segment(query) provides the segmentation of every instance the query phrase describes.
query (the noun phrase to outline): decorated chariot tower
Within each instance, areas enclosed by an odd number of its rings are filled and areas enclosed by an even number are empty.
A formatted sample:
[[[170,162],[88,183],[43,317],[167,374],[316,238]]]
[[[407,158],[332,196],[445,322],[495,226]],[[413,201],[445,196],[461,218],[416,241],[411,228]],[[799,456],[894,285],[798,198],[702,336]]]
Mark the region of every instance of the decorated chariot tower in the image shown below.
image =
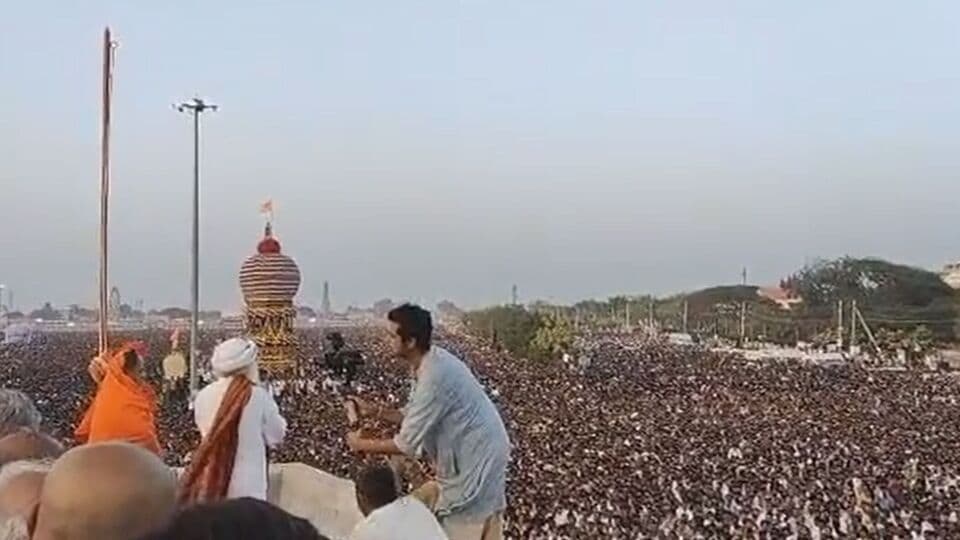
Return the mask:
[[[296,339],[294,325],[296,315],[293,300],[298,291],[301,279],[300,271],[294,260],[281,252],[281,243],[273,236],[271,222],[267,221],[263,239],[259,242],[256,253],[246,259],[241,268],[239,276],[240,285],[246,306],[244,316],[245,331],[260,347],[260,367],[273,377],[291,374],[296,366]]]

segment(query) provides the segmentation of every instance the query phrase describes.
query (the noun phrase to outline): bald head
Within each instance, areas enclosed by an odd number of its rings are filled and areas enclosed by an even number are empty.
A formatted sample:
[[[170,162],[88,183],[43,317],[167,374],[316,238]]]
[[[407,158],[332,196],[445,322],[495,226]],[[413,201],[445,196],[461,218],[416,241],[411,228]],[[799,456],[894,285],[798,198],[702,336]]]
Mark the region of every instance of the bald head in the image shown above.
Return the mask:
[[[176,482],[173,472],[155,455],[139,447],[124,443],[104,443],[77,447],[64,454],[55,464],[47,476],[42,489],[33,540],[90,540],[101,539],[124,540],[137,538],[165,524],[175,509]]]
[[[22,429],[0,438],[0,466],[17,461],[32,460],[55,459],[63,453],[63,446],[51,437],[42,433],[32,430]]]

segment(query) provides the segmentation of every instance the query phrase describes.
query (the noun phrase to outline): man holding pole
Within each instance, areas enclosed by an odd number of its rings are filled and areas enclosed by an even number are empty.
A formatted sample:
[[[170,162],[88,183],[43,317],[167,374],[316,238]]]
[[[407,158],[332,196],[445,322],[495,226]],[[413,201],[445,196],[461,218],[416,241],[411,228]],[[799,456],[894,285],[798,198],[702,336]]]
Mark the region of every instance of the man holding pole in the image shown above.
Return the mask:
[[[432,345],[432,323],[430,313],[417,306],[406,304],[390,311],[388,318],[393,336],[394,352],[408,363],[415,376],[415,385],[406,406],[401,410],[394,410],[353,397],[360,417],[376,417],[399,425],[399,433],[391,439],[365,439],[358,430],[347,435],[347,445],[355,452],[389,455],[425,456],[435,464],[439,494],[435,511],[450,540],[499,540],[502,536],[502,514],[506,506],[505,487],[510,448],[509,438],[499,413],[481,385],[463,362],[444,349]]]

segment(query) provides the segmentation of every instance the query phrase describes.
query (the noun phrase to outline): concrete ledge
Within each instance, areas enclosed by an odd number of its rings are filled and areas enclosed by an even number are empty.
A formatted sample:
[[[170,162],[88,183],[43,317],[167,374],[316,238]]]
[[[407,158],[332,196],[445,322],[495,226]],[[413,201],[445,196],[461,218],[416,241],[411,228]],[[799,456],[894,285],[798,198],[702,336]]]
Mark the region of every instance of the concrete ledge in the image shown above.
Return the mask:
[[[273,504],[292,514],[307,520],[316,527],[320,533],[334,540],[346,540],[354,528],[363,518],[356,501],[354,482],[344,479],[301,463],[288,463],[270,465],[268,500]]]
[[[356,501],[355,486],[351,480],[341,478],[302,463],[270,464],[268,486],[268,501],[273,504],[296,516],[307,520],[323,535],[333,540],[346,540],[354,528],[363,518]],[[181,476],[182,468],[174,468],[177,476]]]

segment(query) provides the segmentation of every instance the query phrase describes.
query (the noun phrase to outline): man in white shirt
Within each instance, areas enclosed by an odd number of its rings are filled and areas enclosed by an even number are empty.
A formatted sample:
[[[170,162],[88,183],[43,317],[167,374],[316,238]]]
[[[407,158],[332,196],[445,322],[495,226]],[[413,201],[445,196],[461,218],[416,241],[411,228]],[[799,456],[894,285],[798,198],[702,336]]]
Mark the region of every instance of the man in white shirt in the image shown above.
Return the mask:
[[[399,497],[399,490],[396,477],[392,469],[386,465],[370,466],[362,472],[356,483],[357,501],[362,513],[368,517],[351,532],[350,540],[447,540],[447,536],[432,513],[423,502],[413,496]]]
[[[285,437],[287,424],[269,391],[260,386],[257,366],[258,348],[252,341],[244,338],[232,338],[217,346],[210,362],[218,379],[199,392],[194,403],[195,420],[203,439],[184,475],[181,498],[189,502],[248,497],[267,501],[267,448],[277,447]],[[229,479],[223,474],[229,470]]]

